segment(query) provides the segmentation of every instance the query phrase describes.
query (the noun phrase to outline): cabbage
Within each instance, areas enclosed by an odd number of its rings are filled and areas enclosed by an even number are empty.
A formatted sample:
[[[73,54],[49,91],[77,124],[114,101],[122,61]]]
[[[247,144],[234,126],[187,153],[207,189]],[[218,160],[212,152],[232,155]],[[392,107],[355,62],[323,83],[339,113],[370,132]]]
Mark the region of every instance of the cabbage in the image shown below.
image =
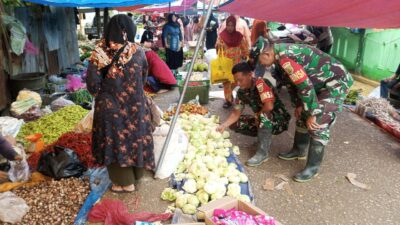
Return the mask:
[[[167,201],[175,201],[177,197],[176,194],[177,194],[177,190],[170,188],[165,188],[161,194],[161,199]]]
[[[196,213],[196,207],[190,204],[187,204],[182,207],[182,211],[186,214],[188,214],[192,215]]]
[[[198,179],[196,182],[196,186],[198,190],[203,188],[205,184],[205,180],[202,178]]]
[[[230,133],[228,131],[224,131],[222,135],[222,136],[224,139],[228,139],[230,137]]]
[[[233,183],[231,184],[229,184],[228,187],[227,195],[233,197],[239,197],[237,196],[241,195],[241,189],[239,185],[240,184]]]
[[[182,188],[184,188],[182,189],[189,193],[195,193],[197,191],[197,187],[196,182],[194,179],[188,179],[184,184]]]
[[[216,188],[218,184],[215,180],[210,180],[206,182],[204,186],[205,193],[206,191],[209,194],[214,194],[216,192]]]
[[[207,193],[203,190],[199,190],[196,194],[196,196],[202,205],[207,204],[209,200],[209,196],[208,193]]]
[[[199,206],[200,202],[198,198],[194,195],[189,195],[188,198],[188,204],[190,204],[196,207],[197,208]]]
[[[224,143],[224,147],[227,148],[229,148],[233,146],[231,142],[228,140],[226,140],[222,143]]]
[[[247,195],[241,195],[236,198],[241,201],[250,203],[251,201],[249,196]]]
[[[240,182],[244,183],[248,182],[248,178],[246,174],[242,173],[239,173],[240,181]]]
[[[239,183],[241,180],[239,176],[238,175],[234,175],[234,174],[230,176],[229,175],[228,179],[230,183]]]
[[[175,202],[177,208],[182,208],[183,206],[187,204],[188,200],[188,195],[186,194],[182,195],[177,196],[177,198]]]
[[[232,150],[235,155],[240,155],[240,150],[238,146],[233,146]]]

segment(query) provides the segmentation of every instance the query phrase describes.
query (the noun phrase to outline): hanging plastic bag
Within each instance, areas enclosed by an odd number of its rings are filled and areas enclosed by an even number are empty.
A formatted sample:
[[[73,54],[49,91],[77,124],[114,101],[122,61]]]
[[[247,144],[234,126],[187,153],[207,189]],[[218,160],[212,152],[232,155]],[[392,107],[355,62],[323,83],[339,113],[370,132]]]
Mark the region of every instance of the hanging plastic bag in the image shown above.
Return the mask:
[[[0,193],[0,221],[7,223],[16,223],[21,222],[22,219],[25,214],[29,211],[29,207],[26,203],[25,200],[15,195],[14,193],[10,192],[3,192],[5,193]]]
[[[81,133],[87,133],[92,131],[93,121],[94,111],[94,107],[77,125],[75,129],[76,132]]]
[[[81,163],[77,155],[73,150],[59,146],[54,146],[54,152],[47,152],[42,154],[39,160],[38,167],[37,171],[45,175],[53,178],[57,180],[64,178],[75,177],[80,177],[86,170],[85,166]]]
[[[20,161],[10,161],[10,170],[8,171],[9,179],[13,182],[23,182],[28,181],[30,177],[30,173],[29,166],[26,160],[27,159],[24,159]]]
[[[234,64],[233,60],[224,56],[224,53],[222,49],[218,52],[218,56],[215,60],[211,60],[210,66],[211,64],[211,83],[213,84],[228,81],[233,82],[234,80],[232,73],[232,69],[234,65]]]

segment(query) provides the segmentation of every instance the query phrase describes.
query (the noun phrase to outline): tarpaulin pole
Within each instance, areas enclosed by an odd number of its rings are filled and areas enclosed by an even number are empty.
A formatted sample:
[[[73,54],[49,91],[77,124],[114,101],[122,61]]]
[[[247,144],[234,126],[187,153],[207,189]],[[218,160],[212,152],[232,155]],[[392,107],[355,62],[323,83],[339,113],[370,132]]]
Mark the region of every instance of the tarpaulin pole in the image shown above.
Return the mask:
[[[206,26],[203,26],[201,31],[200,36],[195,49],[194,55],[191,61],[190,65],[189,70],[185,79],[185,80],[182,92],[180,96],[178,104],[176,107],[176,111],[174,116],[172,120],[170,128],[164,144],[161,153],[160,157],[158,161],[156,169],[156,173],[160,168],[163,162],[166,152],[167,149],[178,118],[181,106],[182,105],[184,96],[186,92],[189,81],[193,71],[194,65],[198,55],[202,41],[205,35],[206,30]],[[206,21],[208,21],[210,17],[214,3],[215,0],[211,0],[210,6],[208,9],[205,22]]]

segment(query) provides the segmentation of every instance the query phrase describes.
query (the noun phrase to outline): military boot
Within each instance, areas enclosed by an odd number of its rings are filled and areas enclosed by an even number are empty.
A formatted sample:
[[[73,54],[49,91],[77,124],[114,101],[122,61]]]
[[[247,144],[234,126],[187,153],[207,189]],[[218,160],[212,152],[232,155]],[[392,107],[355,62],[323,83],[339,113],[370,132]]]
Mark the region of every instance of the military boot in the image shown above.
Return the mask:
[[[317,175],[324,155],[324,150],[325,146],[320,142],[312,139],[310,145],[307,161],[305,169],[296,175],[295,175],[293,179],[298,182],[306,182],[310,180]]]
[[[249,166],[258,166],[262,164],[264,162],[268,160],[269,152],[271,144],[272,134],[272,130],[267,128],[259,128],[258,131],[257,135],[258,139],[258,148],[256,154],[245,163]]]
[[[306,158],[306,150],[309,144],[310,140],[310,136],[308,133],[304,133],[296,132],[295,135],[294,139],[294,143],[291,151],[283,153],[279,153],[278,157],[281,159],[286,160],[296,160],[294,159],[301,160],[305,160]]]

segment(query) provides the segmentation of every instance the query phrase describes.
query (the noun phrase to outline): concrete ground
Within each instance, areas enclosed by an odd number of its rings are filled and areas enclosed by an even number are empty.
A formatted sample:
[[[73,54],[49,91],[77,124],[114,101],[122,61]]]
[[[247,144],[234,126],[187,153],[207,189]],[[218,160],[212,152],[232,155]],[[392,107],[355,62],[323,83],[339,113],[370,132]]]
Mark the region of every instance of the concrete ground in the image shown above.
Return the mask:
[[[391,225],[400,224],[400,146],[398,141],[374,125],[350,111],[346,110],[338,115],[338,119],[332,130],[332,139],[327,147],[324,161],[319,176],[310,182],[302,184],[289,180],[289,184],[282,190],[267,191],[263,189],[264,181],[269,178],[275,179],[275,186],[282,181],[274,176],[280,174],[290,178],[304,167],[305,161],[282,161],[276,157],[279,152],[289,151],[293,142],[294,126],[294,120],[291,121],[290,130],[278,136],[273,136],[273,141],[270,160],[255,168],[246,167],[255,197],[255,204],[263,210],[276,218],[284,224],[290,225],[349,224],[380,224]],[[138,186],[138,192],[134,194],[116,194],[109,192],[103,198],[117,198],[123,200],[131,210],[136,212],[147,211],[160,213],[164,211],[168,204],[159,198],[161,191],[168,186],[168,180],[154,180],[149,172]],[[231,133],[233,143],[241,148],[240,160],[244,163],[248,158],[254,154],[256,139],[237,134]],[[178,101],[178,91],[175,90],[156,97],[156,101],[164,111],[169,104]],[[222,120],[228,116],[229,110],[222,109],[222,99],[211,101],[207,106],[213,114],[220,115]],[[365,190],[350,184],[345,177],[348,172],[357,174],[357,180],[368,185],[371,189]],[[289,106],[288,99],[285,94],[283,98],[287,106]]]

